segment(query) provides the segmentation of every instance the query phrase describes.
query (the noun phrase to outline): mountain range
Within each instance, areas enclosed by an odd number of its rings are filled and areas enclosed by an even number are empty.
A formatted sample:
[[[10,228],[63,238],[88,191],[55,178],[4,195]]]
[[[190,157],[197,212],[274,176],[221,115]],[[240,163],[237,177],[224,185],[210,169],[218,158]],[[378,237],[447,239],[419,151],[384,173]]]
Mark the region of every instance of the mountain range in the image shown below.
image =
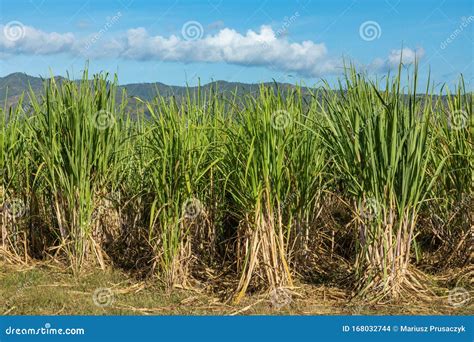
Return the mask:
[[[21,95],[28,92],[30,88],[37,94],[42,93],[44,78],[31,76],[24,73],[16,72],[0,78],[0,104],[3,106],[6,102],[8,106],[17,103]],[[134,103],[133,98],[137,97],[143,100],[150,100],[158,94],[166,97],[173,96],[180,98],[184,97],[188,92],[193,93],[197,91],[198,87],[174,86],[168,85],[158,82],[152,83],[136,83],[121,85],[117,86],[119,90],[125,89],[132,103]],[[236,91],[238,95],[242,95],[257,92],[260,84],[249,84],[236,82],[216,81],[201,86],[201,91],[204,93],[211,88],[216,89],[220,92],[227,93]],[[271,83],[264,83],[264,85],[275,88],[277,87],[282,88],[293,87],[295,86],[287,83],[280,83],[275,82]],[[66,79],[60,76],[56,76],[55,79],[60,82]]]

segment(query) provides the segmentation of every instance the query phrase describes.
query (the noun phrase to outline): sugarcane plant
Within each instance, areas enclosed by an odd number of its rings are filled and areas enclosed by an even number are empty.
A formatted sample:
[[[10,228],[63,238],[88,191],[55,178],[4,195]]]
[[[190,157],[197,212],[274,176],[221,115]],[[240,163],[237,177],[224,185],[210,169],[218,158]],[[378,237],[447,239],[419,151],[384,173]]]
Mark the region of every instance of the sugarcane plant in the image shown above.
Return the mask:
[[[321,109],[326,119],[322,134],[335,162],[335,166],[343,181],[348,195],[353,201],[353,209],[355,213],[358,238],[355,263],[356,289],[357,295],[376,301],[397,298],[411,290],[419,292],[424,289],[416,271],[410,265],[412,245],[416,232],[416,225],[420,206],[441,169],[439,164],[431,179],[426,177],[429,160],[429,152],[434,145],[433,136],[428,133],[432,108],[432,97],[427,87],[423,103],[417,93],[417,66],[404,94],[401,89],[402,75],[402,66],[400,65],[397,76],[387,78],[383,90],[377,81],[371,81],[351,68],[347,71],[344,85],[341,82],[338,96],[327,96]]]

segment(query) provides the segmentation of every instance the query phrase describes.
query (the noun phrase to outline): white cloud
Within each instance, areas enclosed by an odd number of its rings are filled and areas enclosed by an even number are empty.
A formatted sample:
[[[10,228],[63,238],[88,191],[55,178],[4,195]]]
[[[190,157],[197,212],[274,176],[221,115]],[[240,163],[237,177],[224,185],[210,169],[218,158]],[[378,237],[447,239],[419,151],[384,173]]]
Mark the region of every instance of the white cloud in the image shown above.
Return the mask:
[[[369,68],[376,71],[385,71],[393,68],[397,68],[401,60],[404,65],[413,64],[417,60],[421,60],[425,54],[425,50],[422,48],[411,49],[411,48],[406,47],[402,49],[395,49],[390,52],[386,59],[377,58],[370,64]]]
[[[52,54],[70,51],[74,44],[74,35],[71,33],[60,34],[55,32],[47,33],[29,26],[18,25],[0,25],[0,47],[3,52],[18,54],[38,54],[43,55]]]
[[[225,28],[213,35],[209,35],[197,40],[187,40],[183,37],[174,35],[167,37],[150,35],[144,28],[130,29],[124,34],[113,37],[97,34],[82,39],[78,39],[71,33],[60,34],[55,32],[47,33],[28,26],[23,26],[24,34],[22,38],[13,41],[3,32],[5,26],[1,26],[0,45],[4,53],[17,54],[36,54],[40,55],[66,52],[86,58],[119,58],[139,60],[153,60],[172,61],[188,63],[196,62],[215,63],[219,62],[239,65],[260,66],[288,72],[293,72],[306,76],[317,76],[334,71],[336,62],[328,57],[325,44],[306,41],[299,43],[293,43],[283,38],[278,37],[270,26],[262,26],[259,31],[248,30],[244,35],[232,29]]]
[[[388,57],[388,64],[392,67],[398,66],[401,60],[403,64],[410,64],[414,63],[416,59],[420,59],[424,56],[425,52],[423,48],[418,48],[414,50],[407,48],[396,50],[392,50]]]
[[[148,60],[153,59],[167,61],[176,61],[188,63],[195,62],[201,62],[214,63],[219,62],[239,65],[262,66],[284,71],[294,72],[307,76],[315,76],[334,71],[334,64],[327,55],[327,49],[324,43],[317,44],[311,41],[304,41],[300,43],[292,43],[285,39],[277,38],[274,31],[268,26],[262,26],[258,32],[250,30],[244,35],[239,33],[232,29],[224,28],[214,35],[210,35],[198,40],[186,40],[180,37],[173,35],[167,38],[160,36],[152,36],[143,28],[132,29],[127,31],[126,36],[114,42],[115,56],[131,59]]]
[[[17,37],[12,40],[4,26],[0,25],[0,46],[4,59],[5,54],[44,54],[67,53],[85,58],[117,58],[137,60],[153,60],[189,63],[224,63],[248,66],[260,66],[275,70],[294,73],[306,77],[315,77],[335,73],[342,64],[341,59],[329,56],[325,43],[318,43],[308,40],[300,42],[290,42],[286,37],[278,36],[270,26],[262,25],[258,31],[249,30],[244,34],[229,28],[224,28],[214,34],[204,36],[199,31],[196,40],[183,36],[172,35],[168,37],[150,35],[145,28],[130,29],[122,34],[114,34],[103,30],[87,37],[77,38],[71,33],[47,33],[29,26],[19,27],[24,31],[18,40],[18,30],[13,32]],[[404,63],[412,63],[416,57],[421,58],[424,53],[423,49],[412,50],[408,48],[400,50],[392,50],[386,59],[375,59],[369,67],[375,70],[383,70],[397,65],[402,54]]]

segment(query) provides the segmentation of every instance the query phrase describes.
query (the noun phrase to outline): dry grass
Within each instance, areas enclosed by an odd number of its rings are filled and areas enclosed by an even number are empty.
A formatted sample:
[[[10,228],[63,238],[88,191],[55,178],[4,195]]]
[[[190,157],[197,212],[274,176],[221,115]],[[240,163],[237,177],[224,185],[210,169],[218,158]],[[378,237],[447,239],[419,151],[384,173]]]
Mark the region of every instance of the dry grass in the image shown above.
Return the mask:
[[[237,305],[231,305],[205,288],[184,289],[180,288],[167,289],[156,285],[155,281],[139,281],[121,272],[114,270],[99,271],[95,268],[86,270],[78,276],[53,263],[35,263],[23,266],[7,264],[3,261],[0,265],[0,313],[4,315],[186,315],[383,315],[405,315],[409,314],[426,315],[469,315],[474,313],[474,307],[472,303],[457,307],[450,305],[446,296],[432,296],[430,301],[416,303],[408,301],[398,304],[368,305],[363,302],[348,302],[351,294],[346,290],[332,287],[303,284],[298,284],[296,288],[283,290],[280,294],[289,293],[290,297],[277,298],[275,293],[247,296]],[[95,291],[101,288],[110,289],[114,300],[108,305],[101,307],[96,305],[93,299]]]

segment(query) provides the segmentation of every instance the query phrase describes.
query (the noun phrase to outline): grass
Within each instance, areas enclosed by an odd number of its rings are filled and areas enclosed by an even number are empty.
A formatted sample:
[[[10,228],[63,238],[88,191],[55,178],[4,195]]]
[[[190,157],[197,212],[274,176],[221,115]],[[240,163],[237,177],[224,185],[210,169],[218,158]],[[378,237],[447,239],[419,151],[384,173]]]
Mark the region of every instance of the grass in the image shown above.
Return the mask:
[[[376,81],[350,67],[335,90],[326,85],[306,90],[298,86],[277,89],[261,86],[258,93],[237,97],[237,92],[224,95],[217,88],[188,94],[182,99],[158,96],[152,102],[136,101],[148,114],[126,112],[127,95],[116,91],[117,77],[110,81],[105,73],[89,78],[86,70],[80,82],[46,80],[43,95],[26,94],[16,107],[0,109],[1,223],[1,256],[12,264],[55,261],[79,278],[87,270],[112,268],[166,289],[204,288],[238,307],[251,296],[275,294],[281,299],[299,297],[301,284],[341,289],[344,300],[374,305],[433,300],[456,286],[471,291],[470,240],[474,176],[472,92],[466,91],[461,77],[457,89],[441,88],[437,94],[431,84],[420,94],[416,64],[413,71],[400,66],[398,73]]]
[[[365,295],[369,290],[371,299],[378,300],[376,292],[380,292],[381,300],[386,296],[397,297],[406,281],[413,287],[417,280],[410,280],[410,252],[420,204],[424,200],[443,167],[443,162],[440,162],[432,178],[426,179],[429,157],[424,151],[431,150],[435,136],[428,134],[432,104],[432,97],[428,90],[424,96],[424,104],[416,100],[416,77],[407,90],[409,96],[408,105],[403,105],[400,94],[401,72],[393,80],[387,79],[384,92],[380,90],[352,70],[345,86],[348,90],[342,101],[336,98],[331,98],[322,110],[326,119],[326,127],[321,134],[333,156],[335,165],[342,175],[342,180],[348,193],[355,203],[354,210],[358,212],[358,228],[360,237],[358,246],[356,265],[356,275],[360,286],[359,295]]]
[[[73,275],[57,265],[44,263],[26,266],[15,266],[0,264],[1,297],[6,299],[0,303],[0,313],[4,315],[236,315],[384,315],[429,314],[463,315],[472,313],[472,306],[452,307],[445,298],[429,303],[420,303],[408,305],[374,305],[347,303],[349,294],[342,289],[304,284],[298,284],[300,295],[287,302],[282,302],[276,305],[272,296],[255,295],[246,297],[241,303],[237,305],[224,302],[213,294],[203,290],[175,288],[172,292],[152,281],[140,282],[121,271],[109,269],[105,272],[94,269],[86,269],[79,275]],[[94,293],[111,289],[107,293],[113,300],[103,300],[98,306],[94,301]]]

